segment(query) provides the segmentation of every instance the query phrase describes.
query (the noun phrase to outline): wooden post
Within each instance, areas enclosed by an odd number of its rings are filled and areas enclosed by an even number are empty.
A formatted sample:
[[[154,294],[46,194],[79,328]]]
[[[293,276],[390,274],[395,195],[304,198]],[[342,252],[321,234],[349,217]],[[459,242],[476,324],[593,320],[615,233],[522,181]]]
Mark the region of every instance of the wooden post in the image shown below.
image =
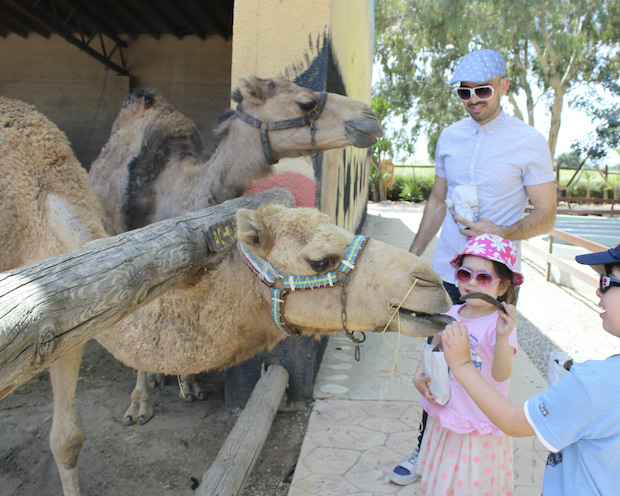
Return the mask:
[[[121,320],[125,316],[201,270],[209,259],[232,244],[236,237],[236,211],[240,208],[256,208],[273,202],[294,207],[294,199],[288,190],[276,188],[268,191],[231,200],[207,209],[163,221],[113,237],[95,240],[74,251],[0,274],[0,399],[39,373],[64,354]]]
[[[201,483],[196,492],[196,496],[235,496],[241,493],[256,463],[264,444],[279,406],[281,404],[288,380],[288,372],[281,365],[271,365],[257,383],[243,411],[211,466],[204,475]]]

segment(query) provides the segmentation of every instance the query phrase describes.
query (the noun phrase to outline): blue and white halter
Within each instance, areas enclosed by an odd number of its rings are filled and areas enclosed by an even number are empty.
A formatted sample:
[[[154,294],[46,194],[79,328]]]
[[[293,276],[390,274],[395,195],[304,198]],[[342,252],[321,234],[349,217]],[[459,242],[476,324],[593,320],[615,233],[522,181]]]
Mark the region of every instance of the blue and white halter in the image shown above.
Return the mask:
[[[349,338],[357,342],[361,340],[356,340],[346,326],[346,295],[344,288],[349,279],[349,274],[355,267],[355,263],[369,238],[365,236],[357,235],[353,240],[346,254],[337,270],[323,274],[308,276],[283,276],[266,260],[251,251],[239,241],[237,245],[239,252],[250,269],[264,284],[271,288],[271,317],[278,328],[287,336],[299,335],[287,328],[283,315],[283,307],[286,296],[292,291],[328,287],[338,283],[342,288],[344,297],[342,299],[343,304],[342,315],[343,328]],[[282,289],[275,288],[276,281],[281,281]]]

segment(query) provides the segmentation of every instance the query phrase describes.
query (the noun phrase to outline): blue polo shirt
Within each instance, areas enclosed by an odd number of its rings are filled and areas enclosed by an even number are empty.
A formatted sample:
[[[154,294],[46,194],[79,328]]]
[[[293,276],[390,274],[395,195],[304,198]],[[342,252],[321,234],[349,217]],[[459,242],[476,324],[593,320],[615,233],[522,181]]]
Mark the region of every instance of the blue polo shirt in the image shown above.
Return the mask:
[[[600,361],[590,361],[574,365],[565,377],[525,403],[524,408],[526,417],[539,439],[550,451],[544,476],[543,496],[589,496],[593,495],[616,496],[620,493],[620,356],[616,356]]]

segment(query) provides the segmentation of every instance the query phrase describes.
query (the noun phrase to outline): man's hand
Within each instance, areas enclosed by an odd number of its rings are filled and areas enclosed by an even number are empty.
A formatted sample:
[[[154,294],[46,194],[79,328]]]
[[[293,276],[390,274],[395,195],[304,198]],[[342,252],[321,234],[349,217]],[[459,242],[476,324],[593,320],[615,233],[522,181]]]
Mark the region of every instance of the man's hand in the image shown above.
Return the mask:
[[[461,234],[472,237],[484,234],[495,234],[501,236],[500,232],[501,228],[488,219],[482,219],[478,222],[474,222],[457,215],[454,217],[456,222],[466,226],[466,229],[460,229]]]
[[[465,324],[459,320],[446,327],[442,334],[442,339],[444,354],[449,367],[453,370],[462,365],[471,363],[471,353],[469,332]]]

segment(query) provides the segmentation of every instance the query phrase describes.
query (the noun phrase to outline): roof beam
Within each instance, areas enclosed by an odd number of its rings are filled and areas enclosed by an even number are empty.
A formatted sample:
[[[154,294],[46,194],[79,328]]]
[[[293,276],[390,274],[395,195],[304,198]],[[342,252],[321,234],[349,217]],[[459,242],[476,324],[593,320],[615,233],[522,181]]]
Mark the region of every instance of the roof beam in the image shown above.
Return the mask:
[[[215,0],[209,3],[205,2],[196,2],[195,6],[199,7],[202,12],[224,39],[230,39],[231,33],[230,26],[232,26],[232,18],[230,14],[221,4],[218,0]],[[221,20],[225,18],[225,22]]]
[[[9,32],[13,32],[24,38],[28,38],[29,31],[33,31],[46,38],[50,38],[50,30],[46,28],[45,24],[38,22],[31,18],[12,8],[11,5],[4,2],[0,2],[0,24],[6,27]]]
[[[50,20],[47,15],[39,8],[37,8],[40,4],[30,7],[25,7],[16,0],[3,0],[21,14],[35,21],[50,27],[56,33],[70,43],[74,45],[109,68],[121,75],[129,75],[128,71],[124,66],[124,61],[121,50],[121,44],[118,42],[111,52],[112,54],[118,46],[120,57],[123,65],[122,67],[111,60],[105,53],[105,47],[103,46],[103,54],[92,48],[84,41],[84,37],[81,39],[77,37],[69,30],[64,26],[62,20],[55,18]],[[51,6],[55,7],[53,0]],[[122,43],[126,46],[125,42]]]
[[[79,0],[63,0],[69,5],[74,8],[81,18],[88,19],[89,23],[95,26],[107,37],[125,49],[127,46],[126,42],[117,36],[118,30],[112,27],[112,23],[107,16],[105,11],[98,6],[98,2],[83,2]],[[124,32],[135,39],[138,35],[118,19],[113,22],[120,24]]]
[[[206,39],[206,34],[202,27],[198,24],[192,16],[188,14],[188,13],[183,7],[181,1],[176,4],[176,12],[182,19],[185,22],[189,25],[194,33],[202,40]]]
[[[147,17],[137,10],[131,2],[124,2],[108,6],[116,11],[117,15],[113,16],[116,18],[129,17],[134,25],[134,31],[136,25],[140,27],[156,39],[159,40],[161,36],[161,32],[150,22]],[[123,15],[118,15],[120,10]]]

